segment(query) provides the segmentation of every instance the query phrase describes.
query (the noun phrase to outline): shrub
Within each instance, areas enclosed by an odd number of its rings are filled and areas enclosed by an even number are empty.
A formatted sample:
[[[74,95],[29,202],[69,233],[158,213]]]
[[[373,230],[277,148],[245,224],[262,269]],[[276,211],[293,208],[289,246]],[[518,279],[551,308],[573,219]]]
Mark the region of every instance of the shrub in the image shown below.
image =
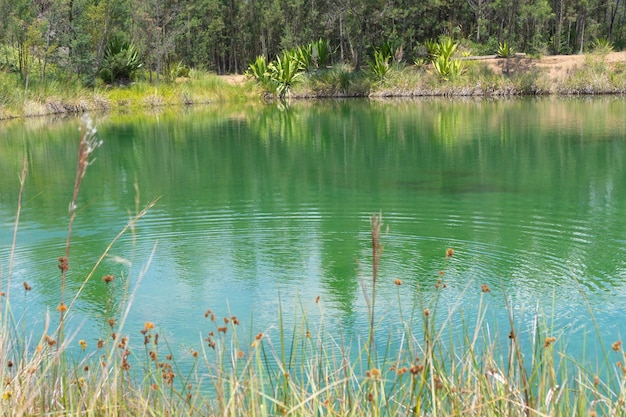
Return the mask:
[[[132,80],[136,72],[143,66],[137,49],[134,44],[130,42],[120,35],[116,35],[110,39],[105,50],[102,66],[98,74],[102,80],[110,84],[117,82],[128,82]]]

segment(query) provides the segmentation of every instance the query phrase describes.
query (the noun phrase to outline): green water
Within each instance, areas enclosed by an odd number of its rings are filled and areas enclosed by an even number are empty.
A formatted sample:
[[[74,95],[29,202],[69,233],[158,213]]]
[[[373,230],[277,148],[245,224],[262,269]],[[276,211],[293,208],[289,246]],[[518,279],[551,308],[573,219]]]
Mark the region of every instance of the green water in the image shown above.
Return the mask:
[[[305,311],[312,321],[321,315],[357,335],[367,331],[367,305],[362,288],[370,288],[371,258],[369,219],[373,213],[383,213],[384,248],[377,287],[377,312],[383,326],[410,311],[416,299],[429,306],[442,270],[446,286],[439,307],[471,318],[481,297],[481,283],[493,289],[482,301],[493,306],[488,316],[507,331],[503,292],[521,321],[530,325],[536,312],[550,319],[553,333],[575,339],[595,330],[584,299],[588,299],[607,344],[626,331],[622,316],[626,303],[626,99],[604,98],[591,100],[571,99],[450,101],[436,100],[401,102],[339,101],[231,109],[217,106],[165,110],[157,114],[93,116],[102,143],[82,183],[72,238],[67,294],[71,299],[101,254],[130,217],[151,200],[160,199],[134,230],[117,241],[70,311],[79,338],[97,339],[102,329],[109,298],[119,309],[127,286],[134,295],[126,330],[134,335],[145,321],[153,321],[175,349],[198,345],[203,334],[215,328],[203,315],[208,308],[220,317],[236,315],[252,333],[276,329],[279,303],[288,323],[295,311]],[[64,254],[78,143],[78,119],[14,122],[0,127],[0,265],[5,292],[10,270],[11,305],[26,329],[44,326],[46,309],[54,312],[60,298],[60,275],[56,259]],[[29,163],[13,263],[10,256],[23,156]],[[117,276],[111,287],[100,281],[105,273]],[[453,258],[444,259],[447,247],[456,249]],[[404,284],[398,288],[393,282],[398,277]],[[24,292],[24,280],[34,288]]]

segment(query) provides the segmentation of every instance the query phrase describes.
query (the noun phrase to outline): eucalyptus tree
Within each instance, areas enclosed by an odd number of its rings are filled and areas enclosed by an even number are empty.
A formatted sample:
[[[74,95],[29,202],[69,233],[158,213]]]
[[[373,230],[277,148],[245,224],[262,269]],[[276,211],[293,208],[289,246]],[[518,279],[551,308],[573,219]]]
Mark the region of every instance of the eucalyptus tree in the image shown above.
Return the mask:
[[[183,3],[177,0],[132,0],[132,11],[131,15],[132,23],[132,37],[137,44],[139,51],[145,58],[151,81],[155,72],[157,79],[164,75],[169,61],[175,57],[176,38],[186,31],[179,17],[185,17],[181,12]]]

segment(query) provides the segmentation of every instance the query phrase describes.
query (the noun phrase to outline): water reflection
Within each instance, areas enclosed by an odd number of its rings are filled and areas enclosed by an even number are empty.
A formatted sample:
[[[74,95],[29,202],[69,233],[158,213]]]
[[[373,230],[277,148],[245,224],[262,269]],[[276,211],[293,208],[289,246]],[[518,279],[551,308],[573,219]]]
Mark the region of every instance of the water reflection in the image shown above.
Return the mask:
[[[197,338],[199,320],[207,308],[243,317],[254,315],[254,326],[274,327],[278,305],[284,306],[287,318],[300,308],[318,314],[314,299],[320,294],[328,316],[354,330],[366,326],[366,305],[362,288],[369,286],[369,217],[381,210],[389,232],[381,267],[380,291],[381,315],[393,322],[399,305],[414,306],[417,293],[425,300],[435,296],[434,285],[443,269],[447,285],[446,307],[471,311],[479,297],[483,282],[506,293],[516,306],[555,305],[563,324],[587,316],[579,287],[585,290],[600,322],[615,331],[614,314],[624,307],[625,244],[625,101],[610,98],[594,100],[552,100],[373,102],[367,100],[296,103],[288,108],[235,109],[199,108],[191,112],[166,111],[158,115],[105,116],[97,121],[103,144],[86,176],[81,190],[69,281],[70,290],[75,291],[97,259],[130,216],[156,196],[162,198],[131,234],[120,240],[79,299],[76,314],[87,317],[87,326],[97,330],[109,289],[98,277],[111,272],[117,276],[114,296],[117,304],[135,284],[156,243],[156,252],[135,298],[130,323],[157,322],[186,343]],[[25,152],[29,162],[25,204],[18,237],[12,286],[28,279],[35,289],[23,299],[37,312],[57,306],[59,277],[55,261],[63,250],[75,163],[78,122],[72,121],[35,126],[10,124],[1,127],[7,140],[0,143],[0,211],[2,215],[0,261],[7,265],[19,184],[15,179]],[[456,255],[447,262],[442,258],[446,247],[455,247]],[[396,277],[406,283],[399,289],[392,284]]]

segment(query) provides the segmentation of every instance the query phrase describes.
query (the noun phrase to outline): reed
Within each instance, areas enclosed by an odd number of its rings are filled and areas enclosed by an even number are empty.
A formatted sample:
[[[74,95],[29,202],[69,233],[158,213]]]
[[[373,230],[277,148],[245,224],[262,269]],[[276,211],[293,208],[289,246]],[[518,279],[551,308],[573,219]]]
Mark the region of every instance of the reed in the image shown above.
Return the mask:
[[[477,282],[468,282],[456,299],[449,295],[447,272],[457,255],[453,247],[443,251],[441,273],[429,280],[429,289],[407,285],[400,277],[388,282],[379,272],[383,251],[382,214],[371,216],[372,279],[362,285],[368,297],[368,335],[350,334],[326,318],[324,297],[316,296],[309,310],[301,297],[296,298],[293,317],[285,317],[284,300],[279,303],[276,323],[259,329],[253,315],[246,321],[227,311],[198,311],[198,328],[203,338],[183,353],[173,350],[159,323],[145,322],[138,334],[128,334],[128,314],[157,247],[147,259],[133,288],[125,285],[122,292],[112,290],[122,282],[108,274],[101,277],[108,289],[100,340],[94,343],[81,338],[80,329],[63,336],[62,325],[72,318],[62,314],[58,324],[48,316],[42,335],[27,334],[20,320],[12,315],[11,302],[15,300],[16,286],[23,286],[24,297],[38,290],[27,282],[16,285],[10,265],[3,280],[0,328],[0,402],[3,416],[42,415],[112,416],[169,416],[173,415],[212,416],[573,416],[623,415],[626,402],[625,354],[621,340],[617,340],[597,358],[572,358],[567,352],[567,333],[554,327],[551,316],[538,308],[531,316],[532,332],[521,332],[529,323],[503,292]],[[85,149],[94,132],[87,122],[78,146],[78,161],[66,245],[70,248],[76,195],[95,146]],[[154,200],[129,220],[112,241],[76,293],[60,299],[69,312],[115,241],[134,226],[154,204]],[[385,318],[383,309],[376,309],[376,291],[385,285],[397,291],[397,318],[392,324]],[[495,298],[503,297],[509,320],[499,326],[490,320]],[[463,298],[473,292],[480,294],[472,319],[460,308]],[[15,249],[22,201],[20,196],[15,219],[13,253]],[[27,172],[26,162],[19,177],[21,197]],[[400,294],[410,290],[413,302],[408,305]],[[461,323],[461,331],[452,331],[452,323]]]

